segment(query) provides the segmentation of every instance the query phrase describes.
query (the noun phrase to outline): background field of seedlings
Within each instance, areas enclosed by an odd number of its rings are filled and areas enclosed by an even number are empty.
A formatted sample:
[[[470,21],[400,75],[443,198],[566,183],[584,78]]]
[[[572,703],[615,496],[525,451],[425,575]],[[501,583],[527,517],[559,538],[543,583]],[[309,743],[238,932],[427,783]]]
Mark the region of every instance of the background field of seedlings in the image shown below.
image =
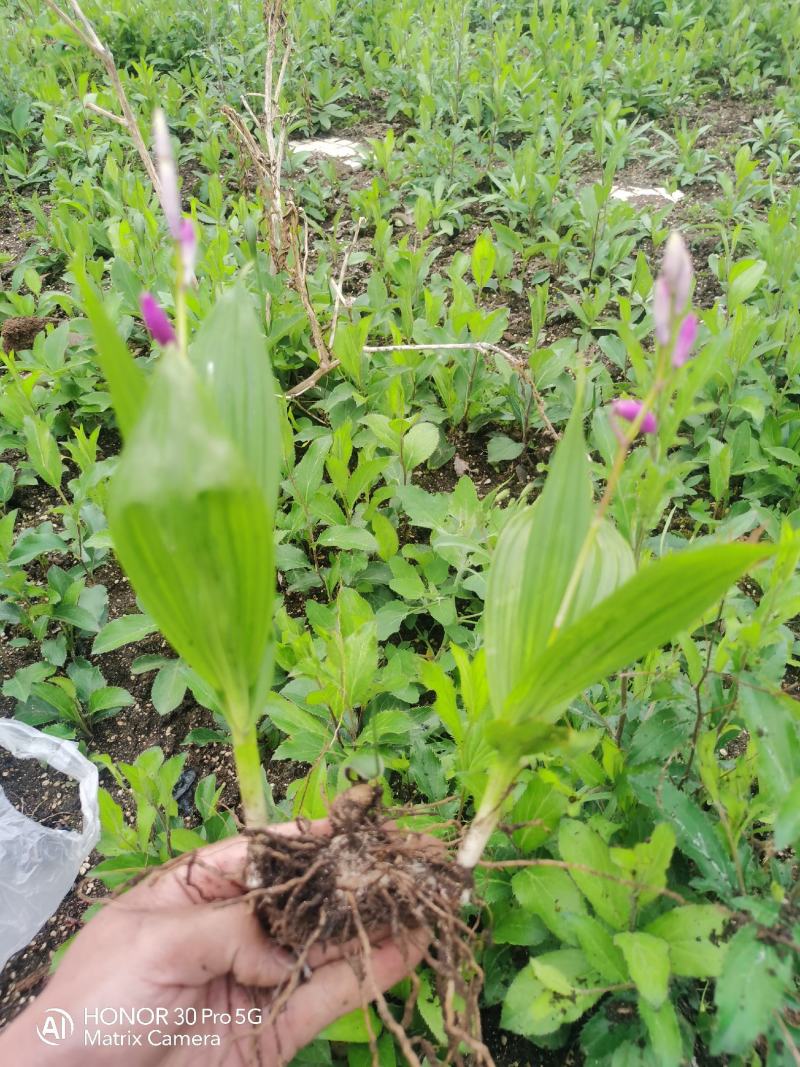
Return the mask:
[[[692,366],[698,398],[682,422],[678,448],[656,465],[645,442],[635,449],[611,514],[641,560],[709,532],[723,539],[778,538],[782,524],[800,525],[800,191],[800,4],[795,0],[369,0],[296,0],[287,10],[293,46],[280,105],[293,143],[337,135],[360,146],[353,162],[289,150],[284,175],[306,227],[308,296],[339,366],[285,405],[280,428],[285,465],[278,516],[277,682],[260,727],[277,816],[320,816],[353,775],[382,777],[395,804],[437,803],[430,820],[456,819],[481,755],[462,745],[458,725],[487,701],[477,668],[486,570],[498,532],[521,499],[534,500],[575,396],[575,366],[589,366],[585,423],[598,485],[615,450],[607,406],[633,390],[629,352],[651,343],[651,286],[669,229],[681,230],[694,257],[701,338]],[[564,864],[482,873],[486,1036],[499,1064],[585,1063],[600,1067],[800,1064],[800,1003],[795,984],[800,922],[795,853],[773,837],[772,813],[792,795],[800,811],[798,717],[776,694],[794,695],[800,587],[792,566],[769,564],[733,591],[703,627],[574,702],[568,719],[588,736],[581,756],[549,758],[523,774],[505,830],[493,838],[490,858],[553,859]],[[237,799],[225,727],[201,681],[164,644],[115,563],[103,506],[120,444],[71,266],[82,261],[143,367],[157,358],[139,318],[138,294],[148,288],[170,309],[173,263],[156,198],[126,131],[100,111],[119,112],[102,66],[44,4],[0,2],[0,712],[76,740],[101,764],[103,834],[87,886],[90,895],[236,827]],[[256,171],[223,108],[245,116],[242,95],[258,110],[266,42],[258,0],[113,0],[84,9],[113,55],[146,140],[154,107],[163,107],[175,138],[185,207],[200,228],[198,284],[188,296],[192,331],[221,291],[237,282],[265,309],[265,347],[287,392],[315,371],[318,353],[299,293],[267,267],[268,226]],[[52,951],[72,933],[85,906],[74,898],[0,977],[0,1018],[7,1021],[44,980]],[[59,776],[0,763],[0,782],[22,809],[51,825],[74,825],[78,802]],[[297,1058],[314,1065],[370,1062],[364,1020],[353,1016]],[[424,979],[415,1027],[434,1041],[441,1033],[440,1010]],[[462,342],[493,348],[363,351],[367,348]],[[400,1062],[389,1034],[381,1035],[382,1064]]]

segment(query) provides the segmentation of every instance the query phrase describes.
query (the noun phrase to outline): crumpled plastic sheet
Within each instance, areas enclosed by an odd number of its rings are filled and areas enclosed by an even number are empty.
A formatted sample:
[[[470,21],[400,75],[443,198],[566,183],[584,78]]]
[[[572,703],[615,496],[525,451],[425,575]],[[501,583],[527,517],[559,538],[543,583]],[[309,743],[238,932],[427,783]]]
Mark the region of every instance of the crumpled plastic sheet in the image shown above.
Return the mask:
[[[83,823],[82,832],[46,828],[19,812],[0,789],[0,970],[12,955],[27,944],[53,914],[74,883],[81,866],[96,844],[100,834],[98,798],[98,768],[80,753],[75,743],[46,734],[18,720],[0,720],[0,746],[19,759],[35,758],[78,781]]]

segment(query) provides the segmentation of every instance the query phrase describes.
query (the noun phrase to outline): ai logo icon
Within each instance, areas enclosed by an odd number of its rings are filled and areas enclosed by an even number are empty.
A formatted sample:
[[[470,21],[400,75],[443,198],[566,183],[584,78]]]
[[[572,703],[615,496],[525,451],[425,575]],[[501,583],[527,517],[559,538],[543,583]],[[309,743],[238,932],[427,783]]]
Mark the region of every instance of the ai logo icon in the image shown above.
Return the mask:
[[[37,1034],[40,1040],[47,1045],[56,1046],[71,1037],[74,1029],[73,1019],[67,1011],[57,1008],[51,1008],[46,1011],[43,1023],[36,1028]]]

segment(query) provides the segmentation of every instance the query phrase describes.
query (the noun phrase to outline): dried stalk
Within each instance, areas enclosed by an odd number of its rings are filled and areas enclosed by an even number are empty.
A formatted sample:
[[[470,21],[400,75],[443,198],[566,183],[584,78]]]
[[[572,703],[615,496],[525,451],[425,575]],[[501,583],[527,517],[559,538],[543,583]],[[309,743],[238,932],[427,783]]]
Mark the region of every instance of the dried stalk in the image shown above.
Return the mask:
[[[398,351],[477,351],[485,356],[492,353],[502,356],[523,378],[532,391],[540,417],[549,436],[555,441],[560,440],[560,435],[547,416],[543,399],[531,378],[525,360],[493,343],[477,342],[465,342],[364,346],[363,351],[369,354]],[[286,392],[286,396],[293,398],[299,396],[315,386],[322,377],[339,365],[339,361],[334,359],[326,366],[321,365],[310,375]]]
[[[93,25],[84,13],[77,0],[69,0],[74,18],[61,9],[53,0],[44,0],[48,7],[69,27],[100,62],[105,70],[122,112],[122,116],[118,116],[89,101],[84,106],[89,110],[127,129],[129,133],[159,200],[161,200],[161,187],[154,161],[142,137],[136,117],[127,97],[112,53],[100,39]]]

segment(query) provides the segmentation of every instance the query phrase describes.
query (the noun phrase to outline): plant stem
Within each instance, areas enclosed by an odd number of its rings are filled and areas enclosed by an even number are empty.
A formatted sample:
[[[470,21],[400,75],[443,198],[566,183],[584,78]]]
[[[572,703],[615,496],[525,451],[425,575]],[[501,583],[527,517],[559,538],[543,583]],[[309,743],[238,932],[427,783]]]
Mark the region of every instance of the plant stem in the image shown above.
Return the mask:
[[[487,784],[476,815],[459,847],[457,862],[460,866],[471,871],[480,860],[489,838],[499,822],[503,803],[520,769],[519,762],[503,762],[495,764],[490,770]]]
[[[246,826],[251,827],[268,824],[269,819],[261,775],[261,763],[255,724],[251,723],[244,730],[232,729],[233,752]]]

